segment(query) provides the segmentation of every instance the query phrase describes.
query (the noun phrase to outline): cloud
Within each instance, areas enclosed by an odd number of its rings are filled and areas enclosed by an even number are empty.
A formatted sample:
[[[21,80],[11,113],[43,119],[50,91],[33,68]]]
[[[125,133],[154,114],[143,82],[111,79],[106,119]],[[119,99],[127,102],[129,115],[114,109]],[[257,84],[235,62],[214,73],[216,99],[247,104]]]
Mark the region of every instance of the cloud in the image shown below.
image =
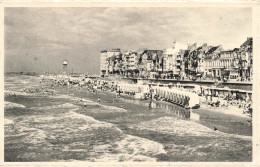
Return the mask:
[[[217,45],[221,44],[226,48],[230,48],[239,47],[241,43],[245,41],[247,36],[252,36],[252,12],[250,8],[128,8],[124,8],[5,8],[5,47],[6,71],[18,71],[23,69],[40,72],[48,70],[53,72],[61,70],[60,62],[64,59],[68,59],[70,68],[77,72],[85,72],[98,73],[99,67],[99,54],[102,49],[120,48],[123,50],[144,48],[157,49],[163,49],[171,46],[174,40],[181,46],[194,42],[203,43],[207,42],[211,45]],[[14,65],[19,64],[19,68]]]

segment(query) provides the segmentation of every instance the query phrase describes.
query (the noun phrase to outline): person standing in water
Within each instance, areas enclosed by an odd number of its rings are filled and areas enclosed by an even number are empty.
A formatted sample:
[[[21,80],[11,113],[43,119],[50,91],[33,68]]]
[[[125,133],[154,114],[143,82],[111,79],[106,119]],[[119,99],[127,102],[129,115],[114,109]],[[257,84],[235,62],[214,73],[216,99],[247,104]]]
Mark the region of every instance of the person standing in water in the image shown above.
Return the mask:
[[[152,102],[153,92],[153,88],[152,90],[151,85],[149,85],[150,92],[149,90],[150,94],[149,99],[150,99],[149,104],[149,108],[152,108]]]
[[[121,90],[120,92],[120,88],[119,86],[118,94],[119,96],[117,97],[121,98],[120,97]]]

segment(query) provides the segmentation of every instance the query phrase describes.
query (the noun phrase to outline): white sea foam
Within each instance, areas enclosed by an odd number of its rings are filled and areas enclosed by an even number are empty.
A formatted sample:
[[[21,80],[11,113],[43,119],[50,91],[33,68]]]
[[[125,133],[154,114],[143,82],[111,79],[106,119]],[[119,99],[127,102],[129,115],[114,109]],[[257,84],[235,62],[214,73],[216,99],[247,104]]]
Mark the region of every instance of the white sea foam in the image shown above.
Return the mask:
[[[94,150],[97,152],[103,152],[105,153],[101,156],[95,159],[95,161],[156,161],[156,158],[152,158],[156,155],[161,154],[166,154],[166,152],[163,147],[163,145],[157,142],[135,136],[130,135],[126,135],[122,140],[118,141],[113,144],[115,148],[112,148],[117,152],[115,153],[108,153],[107,149],[108,150],[111,146],[109,145],[100,145],[95,147]]]
[[[209,136],[220,135],[212,129],[209,128],[197,123],[191,121],[179,119],[172,117],[162,117],[148,121],[143,122],[139,124],[130,127],[133,128],[142,129],[146,129],[160,132],[164,133],[175,134],[182,136]]]
[[[4,104],[5,105],[5,109],[16,108],[25,108],[25,106],[21,104],[9,102],[7,101],[5,101]]]
[[[6,119],[5,117],[4,121],[4,125],[7,125],[14,124],[14,121],[9,119]]]
[[[102,106],[102,111],[107,112],[127,112],[127,110],[126,109],[113,106],[104,105],[100,105]]]
[[[73,104],[69,103],[63,103],[65,104],[55,105],[50,106],[38,107],[32,107],[29,109],[43,110],[59,109],[58,108],[60,109],[62,108],[65,109],[76,109],[77,108],[78,110],[79,107]]]
[[[77,113],[73,111],[71,111],[65,115],[65,119],[67,116],[67,118],[76,119],[81,119],[85,121],[86,123],[86,124],[78,128],[81,130],[90,129],[88,128],[94,129],[92,128],[107,127],[112,127],[116,130],[122,132],[121,129],[120,129],[113,124],[105,122],[99,121],[95,119],[92,117]]]
[[[45,143],[45,138],[47,137],[46,133],[42,130],[38,129],[35,129],[35,131],[31,132],[30,133],[25,139],[27,141],[32,144],[36,144]]]
[[[252,136],[245,136],[233,134],[223,133],[225,132],[214,131],[214,130],[202,125],[198,123],[187,120],[178,119],[173,117],[162,117],[148,121],[143,122],[136,125],[130,126],[130,128],[138,129],[143,130],[148,130],[157,131],[163,133],[172,134],[176,134],[180,136],[217,136],[234,137],[243,139],[248,140],[252,140]]]
[[[27,95],[32,96],[32,94],[27,93],[18,91],[10,90],[5,90],[4,92],[5,96],[8,95],[15,95],[13,94],[18,95]]]

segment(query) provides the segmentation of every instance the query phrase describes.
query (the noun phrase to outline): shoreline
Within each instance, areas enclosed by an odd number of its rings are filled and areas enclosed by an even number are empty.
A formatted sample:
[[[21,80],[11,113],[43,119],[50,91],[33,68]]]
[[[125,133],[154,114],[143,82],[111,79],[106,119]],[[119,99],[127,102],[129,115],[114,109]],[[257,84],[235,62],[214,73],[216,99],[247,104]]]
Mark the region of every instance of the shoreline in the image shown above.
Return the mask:
[[[231,115],[244,118],[253,118],[247,113],[243,113],[243,108],[240,108],[236,106],[232,105],[230,105],[226,107],[221,106],[217,107],[213,107],[207,104],[207,102],[201,100],[200,105],[201,105],[199,109],[206,109],[213,112],[221,113],[229,115]],[[178,106],[180,105],[174,104],[174,103],[163,100],[157,100],[153,99],[152,101],[158,103],[160,103],[172,105]],[[97,89],[96,90],[96,91],[101,92],[105,92],[111,94],[116,95],[119,94],[113,91],[108,91],[110,90],[105,91]],[[123,93],[121,95],[122,97],[132,99],[137,100],[139,99],[135,99],[133,96]],[[145,100],[138,100],[140,101],[144,101],[149,102],[149,100],[147,99]],[[197,109],[192,109],[192,110],[196,112]],[[190,110],[191,109],[186,109],[186,110]],[[204,98],[202,97],[200,96],[200,98]]]
[[[72,86],[71,92],[74,92],[74,95],[79,97],[80,99],[80,96],[85,96],[85,91],[88,95],[85,97],[90,97],[92,100],[92,97],[95,102],[97,101],[98,103],[98,96],[100,96],[102,94],[109,97],[105,97],[105,99],[107,99],[106,105],[120,107],[118,103],[118,99],[116,100],[117,93],[115,91],[111,91],[110,89],[105,90],[95,89],[95,90],[99,95],[96,95],[98,94],[91,92],[94,91],[86,86],[81,87],[77,84]],[[245,123],[249,118],[249,120],[253,119],[245,115],[238,113],[238,111],[234,112],[228,113],[225,111],[220,112],[220,107],[203,107],[198,109],[192,109],[193,113],[199,114],[201,118],[206,114],[208,118],[212,119],[211,115],[210,117],[210,113],[217,116],[213,116],[216,117],[222,116],[226,117],[227,116],[233,119],[233,116],[235,120],[241,120]],[[173,107],[173,113],[176,107],[178,110],[180,110],[180,112],[185,111],[189,111],[189,109],[185,109],[173,103],[161,100],[153,100],[154,104],[155,102],[156,104],[155,108],[152,107],[151,110],[155,109],[164,110],[172,110],[169,108]],[[124,94],[120,101],[125,103],[127,101],[128,105],[131,105],[131,100],[133,100],[137,102],[136,104],[146,108],[148,109],[149,100],[138,100],[133,97],[131,97],[131,95]],[[62,86],[58,84],[55,87],[57,86],[64,90],[67,89],[67,86]],[[45,80],[47,81],[49,86],[51,85],[53,81],[49,80]],[[51,96],[51,91],[44,95]],[[116,96],[114,97],[115,101],[111,99],[111,95]],[[208,127],[213,128],[211,125],[205,125]],[[215,124],[217,125],[217,126],[222,124],[219,123]],[[23,94],[27,96],[27,93]],[[128,99],[130,100],[122,100],[124,99]],[[179,111],[175,114],[179,114]],[[252,133],[246,133],[250,135]],[[28,94],[29,96],[33,94]],[[103,102],[101,101],[101,104],[105,102]],[[222,108],[225,109],[227,108]]]

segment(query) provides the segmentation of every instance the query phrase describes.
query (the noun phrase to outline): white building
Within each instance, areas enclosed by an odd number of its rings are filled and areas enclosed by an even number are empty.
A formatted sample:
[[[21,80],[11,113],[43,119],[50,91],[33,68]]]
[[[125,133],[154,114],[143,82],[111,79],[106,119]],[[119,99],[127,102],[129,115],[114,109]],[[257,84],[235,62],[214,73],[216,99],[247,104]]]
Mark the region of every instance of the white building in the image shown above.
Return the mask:
[[[132,51],[130,54],[129,59],[128,63],[129,61],[129,70],[136,70],[137,68],[138,59],[137,54],[135,51]]]
[[[175,58],[174,58],[176,50],[173,48],[168,48],[164,50],[163,57],[164,58],[163,61],[163,71],[165,72],[169,71],[173,71],[173,65],[175,64],[174,60],[175,62]]]
[[[107,60],[107,52],[108,51],[104,50],[102,52],[101,50],[100,59],[100,75],[103,76],[108,73],[108,66],[106,58]]]
[[[101,51],[100,58],[100,74],[101,76],[105,76],[110,72],[108,71],[112,71],[114,69],[113,65],[115,64],[110,64],[108,60],[108,58],[110,58],[114,56],[117,56],[121,54],[120,49],[113,49],[110,51],[105,50]]]
[[[172,73],[174,75],[179,75],[180,71],[180,65],[181,67],[180,60],[181,60],[179,56],[178,55],[179,50],[185,48],[185,45],[181,45],[181,44],[176,45],[176,43],[173,44],[175,45],[171,48],[168,48],[164,49],[163,58],[163,73]]]

